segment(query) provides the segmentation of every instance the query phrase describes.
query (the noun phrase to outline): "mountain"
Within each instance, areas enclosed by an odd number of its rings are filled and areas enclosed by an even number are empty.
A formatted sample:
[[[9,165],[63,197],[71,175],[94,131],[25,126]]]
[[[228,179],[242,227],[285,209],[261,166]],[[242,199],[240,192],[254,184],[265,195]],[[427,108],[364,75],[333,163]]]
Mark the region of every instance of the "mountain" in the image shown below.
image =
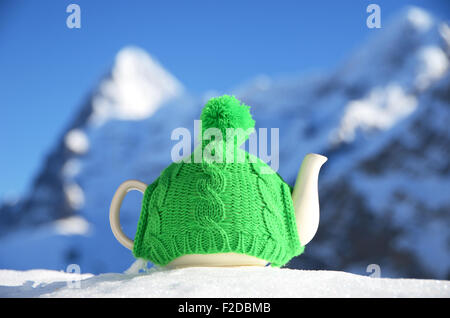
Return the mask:
[[[379,264],[382,277],[447,278],[450,272],[449,231],[450,214],[448,154],[450,150],[448,121],[450,103],[449,76],[450,34],[449,27],[421,9],[409,8],[403,11],[336,69],[327,74],[304,77],[272,78],[261,76],[230,91],[251,107],[258,128],[279,128],[279,163],[275,156],[270,163],[288,183],[293,184],[303,156],[310,152],[320,153],[330,157],[320,175],[321,222],[317,236],[306,248],[305,253],[288,264],[290,268],[332,269],[364,274],[368,264]],[[131,253],[116,242],[109,228],[108,214],[109,204],[115,190],[125,179],[138,179],[150,184],[171,161],[171,149],[176,141],[171,140],[171,132],[178,127],[186,127],[192,132],[194,119],[198,119],[206,97],[190,96],[175,78],[162,68],[157,61],[138,48],[127,48],[119,53],[111,72],[97,87],[50,154],[29,192],[17,205],[0,207],[0,268],[28,269],[39,267],[62,270],[70,263],[79,264],[83,272],[124,271],[132,261]],[[141,194],[132,192],[125,200],[121,215],[124,231],[133,238],[139,214]]]
[[[357,160],[352,159],[346,168],[327,178],[320,190],[322,214],[320,229],[314,241],[309,245],[310,251],[304,258],[293,259],[291,266],[306,267],[305,263],[315,264],[322,263],[321,268],[337,268],[359,273],[364,272],[366,265],[374,263],[379,265],[384,275],[394,277],[431,277],[448,278],[450,273],[449,233],[450,217],[450,200],[447,193],[450,188],[449,161],[450,131],[448,127],[450,116],[450,77],[448,73],[442,80],[418,97],[417,110],[412,114],[378,137],[373,143],[369,144]],[[344,228],[346,235],[341,235]]]
[[[125,179],[142,178],[148,170],[144,163],[148,162],[155,170],[150,173],[150,178],[157,177],[156,172],[164,166],[152,163],[162,158],[163,153],[149,143],[161,141],[152,137],[160,133],[162,124],[158,119],[168,114],[158,109],[184,95],[184,87],[154,59],[141,49],[129,46],[118,53],[112,69],[91,95],[74,120],[64,132],[44,163],[43,167],[34,181],[29,195],[16,205],[1,208],[2,251],[0,255],[0,267],[25,268],[32,265],[63,270],[69,263],[78,263],[84,271],[97,272],[126,268],[133,257],[114,242],[108,223],[109,203],[116,188]],[[132,215],[133,228],[137,221],[140,206],[136,203],[136,208],[129,213],[123,212],[123,222],[127,223],[126,215]],[[166,158],[170,161],[170,152]]]
[[[417,8],[411,8],[404,11],[331,75],[289,83],[273,83],[268,79],[260,79],[238,91],[244,100],[255,108],[256,122],[262,127],[283,127],[280,131],[280,174],[293,185],[302,156],[309,152],[322,153],[329,157],[320,177],[321,222],[317,236],[307,247],[303,255],[291,261],[288,266],[293,268],[336,269],[364,274],[367,265],[374,263],[380,265],[384,275],[394,277],[448,277],[450,269],[449,238],[450,205],[448,176],[449,130],[445,120],[449,115],[448,81],[450,36],[448,26],[437,21],[427,13]]]
[[[77,174],[80,167],[80,158],[90,152],[91,141],[87,133],[97,130],[109,120],[132,121],[141,120],[149,117],[166,101],[180,94],[183,90],[182,85],[155,60],[149,57],[147,53],[137,48],[126,48],[117,55],[114,66],[85,104],[81,108],[78,114],[62,134],[53,150],[49,154],[33,183],[28,195],[15,206],[4,205],[1,210],[0,236],[6,234],[17,226],[38,225],[53,220],[75,215],[77,210],[83,205],[84,197],[82,189],[74,182],[72,177]]]

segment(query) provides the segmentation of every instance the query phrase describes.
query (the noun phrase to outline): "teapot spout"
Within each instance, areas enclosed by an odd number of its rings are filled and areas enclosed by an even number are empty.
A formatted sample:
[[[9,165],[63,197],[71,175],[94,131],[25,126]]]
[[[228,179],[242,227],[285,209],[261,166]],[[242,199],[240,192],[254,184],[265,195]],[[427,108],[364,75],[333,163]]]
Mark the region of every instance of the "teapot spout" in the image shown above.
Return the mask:
[[[327,157],[317,154],[310,153],[305,156],[299,171],[292,195],[292,198],[295,211],[296,221],[300,243],[303,247],[312,240],[316,233],[318,228],[320,215],[319,208],[318,181],[319,171],[323,164],[327,161]]]

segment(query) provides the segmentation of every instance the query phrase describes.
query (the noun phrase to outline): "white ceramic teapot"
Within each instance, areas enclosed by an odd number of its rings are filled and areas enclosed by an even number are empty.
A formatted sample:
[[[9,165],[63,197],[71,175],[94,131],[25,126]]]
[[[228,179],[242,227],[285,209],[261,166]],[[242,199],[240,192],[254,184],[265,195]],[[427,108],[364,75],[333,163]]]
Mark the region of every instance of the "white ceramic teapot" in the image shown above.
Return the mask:
[[[321,166],[327,161],[327,157],[317,154],[309,154],[305,156],[299,171],[292,195],[298,233],[300,241],[303,246],[307,244],[312,240],[316,233],[319,225],[318,177]],[[204,267],[266,266],[268,261],[248,255],[233,253],[218,253],[216,254],[192,254],[179,257],[175,259],[166,266],[171,267],[188,267],[199,266]],[[133,249],[133,240],[126,236],[123,232],[121,227],[119,218],[121,205],[124,198],[129,191],[136,190],[144,193],[148,184],[135,180],[128,180],[121,184],[115,193],[110,206],[110,223],[113,234],[122,245],[131,250]]]

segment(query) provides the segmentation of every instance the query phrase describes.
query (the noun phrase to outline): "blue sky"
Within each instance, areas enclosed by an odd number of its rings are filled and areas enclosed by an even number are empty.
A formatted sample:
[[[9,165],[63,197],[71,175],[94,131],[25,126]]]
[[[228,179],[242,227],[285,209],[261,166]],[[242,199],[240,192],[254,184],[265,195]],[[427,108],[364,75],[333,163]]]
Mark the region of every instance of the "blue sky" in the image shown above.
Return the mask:
[[[405,5],[419,5],[437,16],[448,20],[450,16],[450,1],[414,1],[410,0],[384,1],[333,0],[295,1],[229,1],[194,0],[190,1],[152,1],[48,0],[42,1],[0,0],[0,199],[25,192],[45,156],[55,144],[59,135],[99,80],[108,70],[118,50],[128,44],[142,47],[159,60],[191,93],[198,94],[213,89],[224,91],[259,74],[278,75],[330,69],[337,65],[365,39],[378,30],[366,28],[366,6],[371,3],[380,4],[382,24]],[[66,8],[71,2],[81,6],[81,29],[67,29],[66,24]]]

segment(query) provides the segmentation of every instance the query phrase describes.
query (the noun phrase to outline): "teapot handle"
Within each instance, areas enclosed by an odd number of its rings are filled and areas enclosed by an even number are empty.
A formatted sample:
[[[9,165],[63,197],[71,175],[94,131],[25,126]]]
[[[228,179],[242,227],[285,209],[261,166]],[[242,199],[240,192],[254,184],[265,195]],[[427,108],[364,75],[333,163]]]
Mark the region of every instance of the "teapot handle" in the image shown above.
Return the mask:
[[[110,206],[110,210],[109,217],[111,229],[115,237],[122,245],[131,250],[133,249],[134,241],[125,235],[120,224],[120,210],[123,200],[129,191],[136,190],[144,194],[147,187],[147,184],[137,180],[127,180],[120,185],[116,191],[114,195]]]

